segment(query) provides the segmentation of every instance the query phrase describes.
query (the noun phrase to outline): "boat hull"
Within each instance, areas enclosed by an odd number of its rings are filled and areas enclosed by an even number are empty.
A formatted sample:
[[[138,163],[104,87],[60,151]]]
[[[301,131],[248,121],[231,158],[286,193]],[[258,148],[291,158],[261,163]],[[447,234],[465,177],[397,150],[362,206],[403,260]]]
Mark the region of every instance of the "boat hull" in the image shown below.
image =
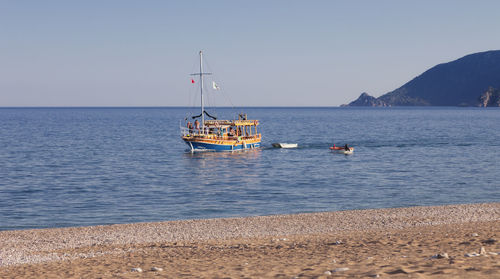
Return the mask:
[[[349,150],[345,150],[345,148],[343,147],[330,147],[330,151],[331,149],[333,153],[334,152],[342,154],[347,154],[345,155],[352,154],[354,150],[354,148],[352,147],[350,147]]]
[[[294,143],[272,143],[272,146],[276,148],[297,148],[298,146],[298,144]]]
[[[220,140],[216,141],[212,141],[191,139],[183,139],[184,141],[189,147],[192,152],[203,151],[236,151],[253,149],[261,147],[261,140],[250,140],[237,142],[231,141],[225,142]]]

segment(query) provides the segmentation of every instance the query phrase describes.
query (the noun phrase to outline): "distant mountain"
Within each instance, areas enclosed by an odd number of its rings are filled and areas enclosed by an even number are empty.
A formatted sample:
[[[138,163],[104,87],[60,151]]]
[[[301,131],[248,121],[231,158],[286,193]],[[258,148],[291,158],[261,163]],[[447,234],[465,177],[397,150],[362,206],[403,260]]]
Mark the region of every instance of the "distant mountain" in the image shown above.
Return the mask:
[[[500,50],[495,50],[467,55],[457,60],[451,62],[440,64],[431,68],[394,91],[385,94],[377,98],[371,96],[366,93],[362,93],[358,99],[348,104],[347,106],[483,106],[500,106],[499,94],[500,82]]]

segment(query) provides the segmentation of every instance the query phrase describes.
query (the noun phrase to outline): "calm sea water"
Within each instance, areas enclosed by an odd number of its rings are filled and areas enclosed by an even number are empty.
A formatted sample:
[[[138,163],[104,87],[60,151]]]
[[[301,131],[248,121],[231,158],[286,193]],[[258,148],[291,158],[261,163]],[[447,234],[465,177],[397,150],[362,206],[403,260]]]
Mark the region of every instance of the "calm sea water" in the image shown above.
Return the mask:
[[[500,110],[468,108],[252,108],[244,109],[251,119],[260,119],[263,136],[263,149],[239,153],[207,153],[189,154],[179,135],[179,120],[185,118],[188,108],[17,108],[0,110],[0,230],[91,225],[135,222],[329,211],[356,209],[500,201]],[[349,144],[355,147],[354,155],[332,154],[328,148],[334,142],[338,145]],[[299,143],[299,149],[271,149],[272,142]],[[241,110],[217,109],[216,113],[223,117],[233,116]]]

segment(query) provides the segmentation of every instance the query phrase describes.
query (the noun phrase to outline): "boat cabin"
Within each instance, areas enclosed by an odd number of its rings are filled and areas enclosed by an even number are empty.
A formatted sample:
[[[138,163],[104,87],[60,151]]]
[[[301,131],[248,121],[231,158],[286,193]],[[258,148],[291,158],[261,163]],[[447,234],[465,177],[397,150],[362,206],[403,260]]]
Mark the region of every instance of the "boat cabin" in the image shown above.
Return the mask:
[[[258,137],[261,135],[258,132],[257,127],[259,124],[259,120],[205,120],[204,129],[201,125],[198,129],[194,126],[182,128],[182,135],[186,137],[192,137],[207,138],[223,140],[243,140]]]

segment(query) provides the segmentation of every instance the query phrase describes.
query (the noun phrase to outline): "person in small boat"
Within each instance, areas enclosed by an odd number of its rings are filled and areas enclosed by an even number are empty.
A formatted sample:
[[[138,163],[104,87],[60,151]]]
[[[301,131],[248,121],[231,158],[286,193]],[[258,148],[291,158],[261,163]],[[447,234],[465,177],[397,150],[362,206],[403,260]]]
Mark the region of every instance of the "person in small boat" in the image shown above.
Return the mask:
[[[344,149],[346,151],[350,151],[350,149],[347,144],[345,144]]]
[[[199,134],[200,130],[200,125],[198,120],[196,119],[194,123],[194,125],[196,129],[198,132]]]

